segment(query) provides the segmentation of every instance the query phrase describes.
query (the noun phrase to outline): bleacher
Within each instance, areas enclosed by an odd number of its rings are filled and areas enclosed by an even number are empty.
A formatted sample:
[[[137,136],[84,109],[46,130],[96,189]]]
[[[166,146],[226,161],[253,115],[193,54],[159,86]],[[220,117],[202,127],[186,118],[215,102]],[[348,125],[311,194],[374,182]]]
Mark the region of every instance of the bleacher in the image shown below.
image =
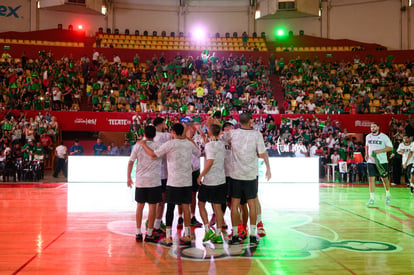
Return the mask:
[[[259,37],[249,37],[247,40],[247,45],[243,46],[242,37],[215,37],[199,40],[192,37],[158,36],[135,35],[115,34],[106,34],[98,33],[97,36],[101,41],[101,47],[106,48],[138,49],[157,50],[197,50],[204,51],[202,50],[219,51],[254,51],[255,49],[266,53],[268,50],[265,38]],[[95,42],[93,46],[97,46]]]

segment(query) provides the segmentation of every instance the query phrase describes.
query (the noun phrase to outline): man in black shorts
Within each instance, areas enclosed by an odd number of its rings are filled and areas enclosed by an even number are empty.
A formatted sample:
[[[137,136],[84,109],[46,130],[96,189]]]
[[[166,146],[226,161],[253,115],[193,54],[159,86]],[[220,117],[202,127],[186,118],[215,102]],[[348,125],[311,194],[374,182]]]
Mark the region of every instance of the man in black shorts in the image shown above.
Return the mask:
[[[142,222],[143,209],[146,202],[149,205],[148,226],[145,238],[145,242],[158,242],[158,237],[152,234],[155,217],[156,205],[162,201],[162,193],[160,176],[161,170],[161,159],[156,159],[152,158],[146,153],[141,145],[136,144],[133,149],[130,156],[127,172],[127,183],[128,187],[132,187],[133,185],[131,174],[134,162],[137,161],[136,169],[135,196],[135,200],[137,201],[136,218],[137,231],[136,238],[136,242],[142,242],[143,239],[141,226]],[[153,141],[156,133],[155,127],[151,126],[145,126],[145,141],[147,146],[152,149],[157,149],[159,145]]]

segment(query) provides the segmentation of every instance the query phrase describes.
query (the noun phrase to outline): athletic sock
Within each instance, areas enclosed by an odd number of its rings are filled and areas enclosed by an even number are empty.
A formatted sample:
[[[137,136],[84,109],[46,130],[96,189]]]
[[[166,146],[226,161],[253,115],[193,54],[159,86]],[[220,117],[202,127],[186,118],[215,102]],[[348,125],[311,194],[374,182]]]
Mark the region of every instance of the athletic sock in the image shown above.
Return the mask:
[[[190,228],[191,227],[185,227],[185,236],[190,236],[191,233]]]
[[[370,193],[370,199],[374,200],[375,199],[375,195],[372,191],[372,193]]]
[[[251,223],[250,228],[250,232],[251,230],[250,235],[251,236],[256,236],[256,232],[257,226],[256,225],[252,225]]]
[[[160,229],[161,221],[161,219],[155,219],[154,225],[154,229]]]
[[[209,224],[204,224],[205,233],[206,232],[210,231],[209,230]]]
[[[232,226],[232,230],[233,236],[238,236],[238,226]]]
[[[260,223],[262,221],[261,216],[261,214],[257,214],[257,219],[256,224]]]
[[[166,228],[166,238],[170,238],[172,235],[172,228]]]
[[[142,232],[141,228],[137,228],[137,234],[142,234]]]
[[[390,197],[390,190],[386,190],[386,197]]]
[[[148,228],[147,230],[147,234],[145,235],[151,236],[153,232],[153,228]]]

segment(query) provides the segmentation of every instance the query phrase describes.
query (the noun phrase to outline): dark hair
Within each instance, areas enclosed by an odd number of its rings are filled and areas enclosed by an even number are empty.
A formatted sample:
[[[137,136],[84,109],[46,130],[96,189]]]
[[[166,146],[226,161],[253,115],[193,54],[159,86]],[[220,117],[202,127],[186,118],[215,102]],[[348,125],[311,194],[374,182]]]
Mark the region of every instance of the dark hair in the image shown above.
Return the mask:
[[[209,129],[213,135],[213,136],[218,137],[220,133],[220,126],[216,124],[213,124],[209,126]]]
[[[150,125],[148,126],[146,126],[144,131],[145,135],[145,137],[149,139],[153,139],[155,137],[156,133],[156,128],[154,126]]]
[[[164,118],[160,117],[156,117],[155,119],[154,117],[153,124],[155,127],[163,123],[164,122]]]
[[[379,124],[375,122],[371,122],[371,124],[373,124],[379,127]]]
[[[171,130],[175,132],[177,134],[175,135],[181,136],[183,134],[184,130],[184,126],[179,123],[176,123],[172,125]]]
[[[222,130],[226,129],[225,128],[233,126],[233,124],[229,122],[225,122],[222,126]]]
[[[252,114],[247,112],[244,113],[243,113],[239,116],[239,120],[242,125],[244,125],[248,123],[252,118]]]
[[[78,143],[79,141],[79,139],[77,137],[75,140],[75,143]]]

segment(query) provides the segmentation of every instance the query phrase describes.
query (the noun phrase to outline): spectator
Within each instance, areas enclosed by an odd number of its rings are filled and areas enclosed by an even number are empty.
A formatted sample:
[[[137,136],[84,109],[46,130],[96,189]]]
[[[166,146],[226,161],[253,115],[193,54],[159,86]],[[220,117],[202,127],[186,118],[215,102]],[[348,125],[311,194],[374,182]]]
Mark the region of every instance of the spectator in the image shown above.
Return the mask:
[[[102,143],[102,139],[98,137],[97,139],[97,143],[93,145],[93,147],[94,155],[97,156],[103,155],[108,152],[107,151],[108,149],[106,145]]]

